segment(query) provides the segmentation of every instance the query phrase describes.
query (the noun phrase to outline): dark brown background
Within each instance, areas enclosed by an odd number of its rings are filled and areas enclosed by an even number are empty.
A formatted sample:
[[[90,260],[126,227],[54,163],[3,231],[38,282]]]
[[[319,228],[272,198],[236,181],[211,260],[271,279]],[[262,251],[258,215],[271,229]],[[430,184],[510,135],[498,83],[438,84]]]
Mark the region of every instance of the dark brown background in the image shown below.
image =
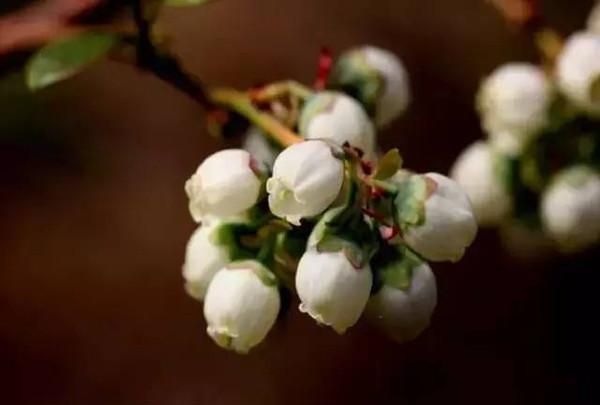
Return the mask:
[[[205,336],[201,305],[186,297],[181,288],[180,270],[185,243],[194,226],[187,213],[183,184],[204,156],[223,145],[207,137],[199,107],[153,78],[117,64],[103,63],[73,80],[31,97],[26,95],[17,76],[5,77],[0,84],[0,403],[13,404],[432,404],[493,404],[600,403],[595,385],[598,374],[598,253],[535,264],[512,261],[502,249],[494,232],[483,231],[462,263],[435,266],[439,287],[439,306],[430,329],[415,342],[399,346],[387,341],[363,322],[341,338],[292,309],[271,333],[267,342],[248,356],[238,356],[219,349]],[[493,9],[480,0],[224,0],[200,9],[169,11],[162,22],[188,67],[211,83],[243,87],[287,77],[312,82],[318,49],[325,44],[336,50],[367,42],[393,49],[403,58],[411,74],[414,101],[408,114],[381,137],[384,147],[399,146],[410,168],[446,172],[463,146],[481,136],[472,98],[481,77],[497,65],[510,60],[536,60],[529,38],[510,31]],[[548,19],[565,34],[581,25],[591,1],[545,1]]]

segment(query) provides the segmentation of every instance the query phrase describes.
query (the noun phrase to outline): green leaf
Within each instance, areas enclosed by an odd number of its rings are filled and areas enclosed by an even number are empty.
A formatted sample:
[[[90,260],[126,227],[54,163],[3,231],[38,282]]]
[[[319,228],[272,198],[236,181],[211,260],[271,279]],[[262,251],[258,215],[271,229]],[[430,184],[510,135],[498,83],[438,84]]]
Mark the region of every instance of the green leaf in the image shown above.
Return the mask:
[[[424,176],[417,175],[413,175],[403,182],[399,187],[398,193],[394,201],[397,221],[403,229],[407,226],[414,226],[422,224],[425,219],[425,204],[427,197],[428,190],[427,181]]]
[[[391,177],[401,168],[402,164],[402,158],[398,150],[399,149],[391,149],[379,160],[374,178],[378,180],[383,180],[387,179]]]
[[[26,68],[26,79],[28,87],[32,90],[38,90],[45,87],[70,77],[81,71],[87,66],[95,62],[110,51],[117,41],[117,37],[111,34],[88,32],[80,35],[48,44],[33,55]]]
[[[215,0],[164,0],[164,5],[167,6],[181,7],[190,6],[199,6],[210,2]]]

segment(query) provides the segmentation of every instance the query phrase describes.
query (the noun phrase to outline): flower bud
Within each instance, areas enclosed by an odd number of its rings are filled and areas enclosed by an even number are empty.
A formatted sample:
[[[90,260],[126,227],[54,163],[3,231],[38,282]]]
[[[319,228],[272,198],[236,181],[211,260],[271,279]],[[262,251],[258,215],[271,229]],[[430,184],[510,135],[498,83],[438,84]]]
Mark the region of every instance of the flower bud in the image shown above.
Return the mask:
[[[354,99],[342,93],[327,91],[317,93],[309,99],[303,108],[299,121],[299,132],[306,139],[320,139],[329,140],[341,146],[346,142],[364,152],[367,159],[373,160],[375,156],[376,145],[374,128],[369,118],[361,105]]]
[[[222,217],[239,215],[253,206],[258,199],[261,187],[261,180],[257,174],[257,169],[249,153],[240,149],[229,149],[214,153],[204,160],[195,173],[185,184],[185,189],[189,199],[189,210],[194,220],[200,222],[204,216],[209,215]]]
[[[524,63],[511,63],[502,66],[495,70],[489,77],[485,79],[481,87],[477,98],[478,108],[482,116],[483,125],[486,131],[497,134],[508,134],[521,144],[526,142],[548,122],[548,108],[552,99],[552,91],[551,86],[544,72],[536,66]]]
[[[221,221],[217,220],[201,226],[193,233],[187,245],[185,256],[185,261],[183,267],[183,276],[185,280],[185,288],[189,295],[198,300],[203,300],[210,282],[216,273],[228,263],[230,259],[228,250],[225,246],[221,246],[214,243],[212,239],[212,234],[221,226]]]
[[[512,209],[512,197],[507,191],[498,172],[494,166],[494,155],[489,145],[482,141],[477,141],[465,149],[457,159],[451,171],[451,176],[462,188],[468,196],[471,202],[474,214],[479,225],[486,226],[499,224],[509,215]]]
[[[263,164],[268,168],[272,168],[274,162],[277,156],[280,152],[280,150],[268,140],[261,130],[255,127],[251,127],[248,131],[245,136],[242,147],[257,161]]]
[[[420,177],[425,181],[427,190],[422,221],[416,224],[408,226],[404,229],[404,239],[411,248],[422,256],[432,261],[450,261],[455,262],[461,259],[465,250],[474,240],[477,230],[477,225],[470,202],[466,194],[455,181],[436,173],[428,173]],[[403,218],[399,218],[400,223]]]
[[[221,347],[233,350],[239,353],[246,353],[264,339],[276,320],[280,307],[280,297],[275,282],[268,282],[268,278],[274,279],[273,275],[258,262],[248,261],[233,263],[222,269],[215,275],[208,288],[204,305],[204,315],[207,322],[207,333]]]
[[[332,73],[331,80],[332,87],[339,89],[357,98],[365,107],[368,113],[373,117],[377,127],[384,127],[403,113],[406,109],[410,101],[410,91],[407,72],[399,58],[390,52],[373,46],[365,46],[348,51],[340,56]]]
[[[600,114],[600,35],[592,33],[575,33],[566,42],[557,62],[556,72],[559,86],[563,93],[575,104],[584,111],[596,115]]]
[[[301,218],[316,216],[326,210],[333,202],[340,192],[344,178],[344,168],[342,160],[334,156],[331,147],[325,142],[318,140],[312,140],[289,146],[277,158],[274,164],[272,177],[268,179],[266,187],[269,194],[269,206],[273,214],[287,220],[292,224],[299,225]]]
[[[370,319],[395,341],[399,343],[409,341],[414,339],[429,326],[430,320],[437,303],[437,290],[435,277],[428,264],[423,263],[413,269],[410,286],[406,291],[389,284],[385,283],[385,273],[384,275],[384,283],[380,290],[369,299],[366,312]],[[386,269],[381,269],[384,274]]]
[[[596,1],[589,14],[587,21],[587,29],[588,31],[596,34],[600,34],[600,2]]]
[[[368,300],[372,284],[372,274],[368,264],[358,269],[354,268],[342,251],[336,252],[319,252],[314,249],[308,249],[300,260],[296,275],[296,287],[301,303],[299,308],[301,312],[307,313],[318,322],[332,327],[335,331],[341,334],[358,321]]]
[[[542,196],[541,207],[542,222],[547,233],[558,243],[560,248],[565,251],[577,251],[588,247],[600,241],[600,176],[590,168],[583,166],[576,166],[559,173]]]

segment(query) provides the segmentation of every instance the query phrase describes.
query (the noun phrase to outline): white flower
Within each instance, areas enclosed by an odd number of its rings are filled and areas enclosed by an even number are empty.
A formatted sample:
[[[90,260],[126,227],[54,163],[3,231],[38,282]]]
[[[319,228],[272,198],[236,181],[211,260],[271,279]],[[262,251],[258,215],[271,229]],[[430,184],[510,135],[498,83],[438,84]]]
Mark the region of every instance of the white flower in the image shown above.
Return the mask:
[[[498,68],[488,77],[483,82],[478,95],[478,107],[482,116],[483,126],[489,133],[498,134],[508,134],[521,144],[526,142],[548,122],[548,108],[552,98],[552,88],[545,74],[539,67],[524,63],[509,63]]]
[[[224,348],[233,350],[239,353],[245,353],[258,344],[264,339],[276,320],[280,307],[280,296],[275,284],[266,283],[260,273],[271,275],[268,270],[258,263],[253,261],[233,263],[222,269],[215,275],[208,288],[204,305],[204,313],[207,323],[207,332],[218,345]]]
[[[326,210],[333,202],[340,192],[344,178],[344,168],[342,160],[334,156],[331,147],[325,142],[317,140],[312,140],[293,145],[284,150],[277,158],[274,164],[272,177],[268,180],[266,185],[269,196],[269,205],[273,214],[286,219],[293,224],[299,225],[301,218],[316,216]]]
[[[359,103],[352,98],[342,93],[327,91],[317,93],[309,99],[302,110],[299,121],[299,130],[304,139],[323,139],[332,141],[340,146],[347,142],[352,146],[360,149],[364,152],[367,159],[373,160],[375,156],[376,142],[374,128],[367,114]]]
[[[535,134],[530,134],[528,135],[524,133],[511,131],[499,131],[488,133],[488,142],[493,149],[507,156],[513,157],[517,157],[522,154],[525,148],[534,137]]]
[[[587,21],[587,30],[594,33],[599,34],[600,34],[600,2],[596,1],[596,2],[589,14]]]
[[[204,224],[197,229],[191,237],[186,247],[185,260],[183,267],[183,276],[185,280],[185,288],[189,295],[198,300],[203,300],[210,282],[215,274],[230,261],[228,249],[224,246],[220,246],[214,243],[211,239],[214,233],[222,223],[219,220],[210,222],[210,225]]]
[[[301,301],[300,311],[307,313],[320,323],[330,326],[337,332],[341,334],[358,321],[368,300],[372,284],[371,268],[367,265],[359,269],[354,268],[343,252],[324,252],[320,253],[313,249],[309,249],[304,254],[299,263],[296,275],[296,290]]]
[[[384,283],[378,292],[369,299],[366,311],[370,319],[392,338],[399,343],[412,340],[428,327],[432,315],[437,303],[437,290],[435,277],[428,264],[424,263],[413,269],[410,288],[406,291]]]
[[[359,100],[374,118],[376,126],[383,127],[401,115],[407,109],[411,96],[408,75],[402,62],[397,56],[386,50],[372,46],[363,46],[346,52],[339,58],[331,77],[333,87],[347,92]]]
[[[256,160],[271,168],[277,156],[280,152],[276,146],[272,145],[262,132],[261,130],[256,127],[252,127],[248,131],[245,136],[242,147]]]
[[[422,224],[408,227],[404,232],[403,236],[407,244],[415,251],[424,257],[432,261],[457,261],[461,259],[465,250],[473,241],[477,232],[477,225],[470,202],[466,194],[455,181],[436,173],[428,173],[423,175],[429,190],[425,205],[424,220]]]
[[[499,224],[509,215],[512,209],[512,198],[501,181],[500,174],[496,172],[494,165],[494,155],[489,145],[482,141],[477,141],[465,149],[459,156],[451,170],[451,176],[462,188],[467,194],[471,202],[474,214],[479,225],[486,226]]]
[[[217,152],[206,158],[198,168],[195,174],[186,182],[185,189],[189,199],[189,210],[194,220],[200,222],[204,216],[209,215],[220,217],[234,216],[239,215],[253,206],[256,202],[260,193],[261,181],[257,174],[257,170],[249,153],[240,149],[230,149]]]
[[[408,76],[405,68],[400,59],[392,53],[383,49],[371,46],[364,46],[362,50],[367,64],[379,74],[383,87],[376,104],[375,122],[379,128],[387,125],[402,114],[408,106],[411,97]]]
[[[563,93],[574,103],[583,110],[594,115],[600,114],[600,35],[596,34],[583,32],[574,34],[567,40],[557,62],[556,72],[559,85]]]
[[[541,208],[542,222],[547,233],[558,242],[559,246],[566,251],[577,251],[583,249],[600,241],[600,175],[585,166],[575,166],[560,173],[542,196]]]

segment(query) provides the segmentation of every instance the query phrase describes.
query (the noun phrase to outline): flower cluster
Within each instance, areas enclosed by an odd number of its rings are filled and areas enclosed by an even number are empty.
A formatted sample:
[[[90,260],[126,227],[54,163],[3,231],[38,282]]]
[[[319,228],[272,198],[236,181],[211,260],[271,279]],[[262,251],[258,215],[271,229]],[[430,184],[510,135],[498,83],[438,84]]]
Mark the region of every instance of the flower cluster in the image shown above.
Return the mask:
[[[280,146],[266,128],[250,127],[244,142],[244,148],[219,151],[206,158],[185,185],[191,217],[200,224],[188,243],[183,271],[186,291],[194,298],[203,301],[208,334],[221,347],[244,353],[262,341],[273,326],[282,307],[282,294],[295,293],[300,301],[299,310],[341,334],[357,322],[363,313],[398,342],[413,339],[427,327],[437,301],[436,282],[428,261],[458,261],[475,238],[477,227],[469,199],[455,181],[436,173],[417,174],[401,168],[401,157],[395,149],[381,156],[377,147],[376,130],[401,114],[407,107],[409,96],[407,76],[401,62],[389,52],[372,47],[362,47],[343,54],[330,73],[326,90],[312,90],[293,82],[278,83],[250,91],[252,103],[286,129],[299,132],[298,142]]]
[[[600,242],[600,33],[598,33],[600,6],[590,16],[588,31],[575,33],[566,39],[552,63],[544,68],[529,63],[508,63],[498,68],[483,81],[477,99],[477,105],[487,140],[480,140],[467,147],[454,164],[451,175],[465,190],[471,199],[475,215],[480,225],[509,227],[524,226],[541,230],[559,250],[567,252],[579,251]]]

